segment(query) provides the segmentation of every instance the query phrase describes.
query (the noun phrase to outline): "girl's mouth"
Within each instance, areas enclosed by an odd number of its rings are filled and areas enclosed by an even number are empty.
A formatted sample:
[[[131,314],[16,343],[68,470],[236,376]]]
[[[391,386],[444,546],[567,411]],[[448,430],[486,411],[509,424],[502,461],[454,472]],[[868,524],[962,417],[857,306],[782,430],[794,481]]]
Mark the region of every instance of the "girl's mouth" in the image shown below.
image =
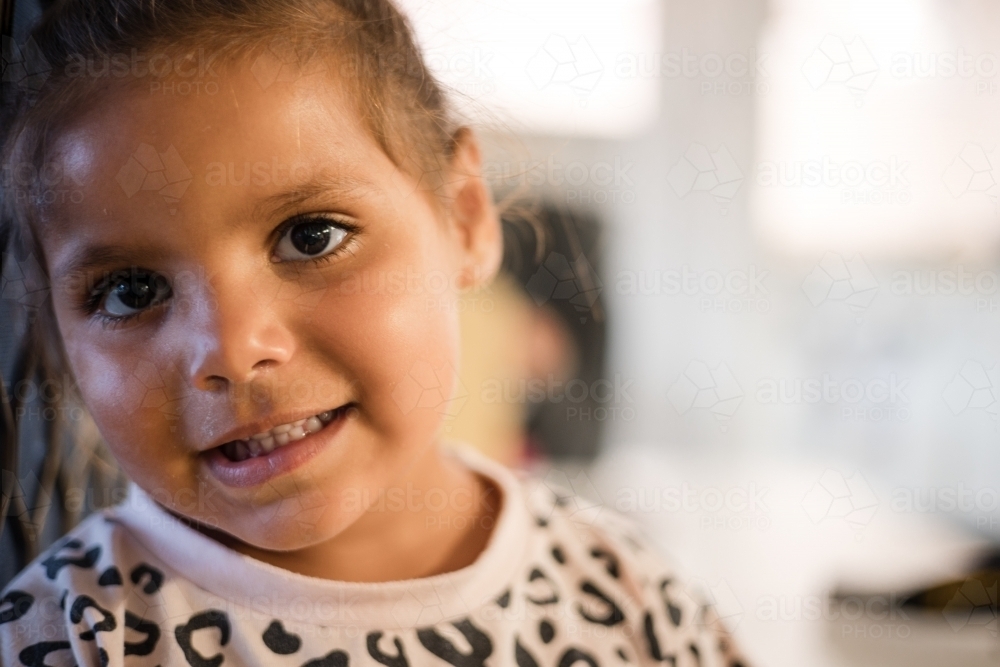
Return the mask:
[[[231,441],[221,446],[222,452],[229,461],[240,462],[252,458],[269,454],[276,449],[302,439],[311,434],[319,432],[327,425],[341,416],[350,407],[346,405],[334,410],[329,410],[310,417],[286,424],[279,425],[267,431],[255,434],[248,439]]]
[[[338,408],[325,411],[304,419],[276,426],[265,432],[255,434],[245,439],[229,441],[203,453],[205,462],[212,474],[226,486],[247,488],[258,486],[305,464],[337,439],[340,429],[358,410],[356,403],[348,403]]]

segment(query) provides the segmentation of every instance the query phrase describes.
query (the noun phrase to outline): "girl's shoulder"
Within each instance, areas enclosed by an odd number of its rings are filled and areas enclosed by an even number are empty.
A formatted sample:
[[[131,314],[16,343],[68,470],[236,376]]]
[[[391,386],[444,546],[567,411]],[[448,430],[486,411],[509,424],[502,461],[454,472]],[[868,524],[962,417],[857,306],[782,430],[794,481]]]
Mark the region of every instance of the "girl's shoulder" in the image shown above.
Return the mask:
[[[99,588],[109,588],[123,584],[123,576],[117,561],[127,547],[122,543],[126,538],[124,528],[115,517],[113,508],[93,513],[45,550],[12,579],[2,593],[3,600],[17,595],[19,590],[32,596],[58,594],[61,598],[63,593],[81,587],[89,587],[89,583]],[[19,607],[10,612],[16,614]]]
[[[635,521],[605,506],[599,499],[595,486],[589,483],[584,473],[572,478],[564,475],[554,478],[520,477],[525,499],[535,525],[534,552],[538,562],[549,561],[537,569],[575,599],[573,611],[582,616],[611,624],[620,621],[630,624],[644,660],[661,661],[687,654],[697,662],[707,659],[709,664],[744,665],[745,661],[737,652],[726,628],[715,611],[652,543]]]
[[[49,664],[60,659],[58,655],[46,660],[47,654],[71,651],[75,656],[93,654],[95,664],[104,664],[107,655],[101,653],[99,632],[124,632],[118,619],[141,634],[150,632],[134,614],[119,614],[127,600],[133,607],[157,592],[164,582],[164,568],[138,546],[117,518],[113,508],[92,514],[23,569],[0,594],[0,664]]]

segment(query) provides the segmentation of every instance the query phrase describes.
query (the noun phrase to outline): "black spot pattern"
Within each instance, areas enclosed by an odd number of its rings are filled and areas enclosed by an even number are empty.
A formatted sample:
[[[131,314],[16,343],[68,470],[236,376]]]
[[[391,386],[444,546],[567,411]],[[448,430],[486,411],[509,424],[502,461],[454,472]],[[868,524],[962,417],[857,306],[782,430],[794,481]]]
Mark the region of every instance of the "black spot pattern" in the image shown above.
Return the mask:
[[[511,596],[511,591],[508,589],[500,596],[496,599],[496,603],[502,608],[507,608],[510,602]]]
[[[656,634],[652,614],[647,611],[644,617],[644,631],[650,656],[656,661],[660,662],[669,660],[672,664],[676,664],[676,658],[673,656],[664,655],[661,650],[660,644]]]
[[[555,582],[537,567],[536,567],[531,570],[528,577],[529,583],[535,584],[532,588],[541,595],[526,595],[527,599],[534,604],[542,606],[558,603],[559,597]]]
[[[424,628],[417,631],[418,639],[426,649],[446,662],[456,667],[484,667],[484,661],[492,654],[493,648],[492,642],[487,634],[478,628],[468,619],[464,619],[451,624],[465,637],[471,648],[471,652],[467,654],[460,652],[449,640],[432,628]]]
[[[370,656],[378,662],[389,667],[408,667],[408,663],[403,645],[398,637],[392,638],[396,649],[396,655],[385,654],[379,647],[379,641],[384,633],[377,631],[368,634],[367,639],[367,649]]]
[[[581,591],[599,599],[606,609],[606,614],[603,616],[593,616],[588,613],[582,604],[578,604],[578,610],[581,616],[593,623],[608,626],[614,626],[626,620],[624,614],[616,604],[591,581],[584,581],[581,585]]]
[[[551,552],[554,560],[560,564],[565,564],[566,558],[564,553],[560,546],[557,545],[552,547]]]
[[[302,642],[300,637],[292,633],[287,632],[280,621],[273,620],[263,634],[262,638],[265,645],[269,649],[274,653],[280,655],[289,655],[298,651],[301,647]]]
[[[618,579],[620,575],[618,558],[612,552],[600,547],[596,547],[591,550],[591,556],[596,559],[604,561],[606,570],[611,577]]]
[[[577,648],[570,648],[564,652],[558,663],[558,667],[572,667],[579,662],[583,662],[592,667],[599,667],[597,661],[589,654],[584,651]]]
[[[515,640],[515,659],[518,667],[539,667],[538,663],[528,650],[522,646],[519,640]]]
[[[120,570],[114,566],[110,566],[101,574],[98,580],[98,584],[103,587],[121,585],[123,584],[123,579]]]
[[[161,571],[145,563],[141,563],[133,569],[130,574],[130,579],[132,583],[137,585],[147,575],[149,579],[141,590],[148,595],[151,595],[157,592],[162,585],[164,577]]]
[[[334,650],[323,657],[306,662],[302,667],[346,667],[349,663],[349,658],[348,654],[340,650]]]
[[[130,611],[126,610],[125,615],[125,626],[137,632],[142,633],[147,637],[141,642],[125,642],[124,647],[124,655],[135,655],[142,656],[151,654],[155,648],[160,638],[160,628],[154,623],[146,620]]]
[[[99,545],[92,547],[81,554],[74,556],[61,557],[57,555],[64,549],[78,551],[83,548],[83,542],[77,539],[68,539],[55,548],[50,556],[41,562],[41,566],[44,568],[48,579],[54,580],[62,568],[70,566],[86,569],[93,568],[100,556],[102,550]]]
[[[618,656],[625,662],[629,662],[629,659],[625,651],[622,647],[618,647],[616,651]]]
[[[45,660],[49,654],[58,651],[71,649],[71,644],[67,641],[52,641],[48,642],[40,642],[27,647],[20,652],[18,656],[19,660],[27,667],[49,667]]]
[[[208,658],[200,654],[193,648],[191,639],[194,632],[206,628],[218,628],[220,636],[219,646],[225,646],[230,638],[230,624],[228,618],[224,612],[217,610],[209,610],[193,615],[186,624],[180,625],[175,628],[175,638],[188,663],[192,667],[217,667],[223,663],[224,658],[221,653]]]
[[[0,625],[14,621],[24,616],[30,609],[34,602],[34,596],[26,592],[18,590],[11,590],[0,599]],[[8,603],[10,607],[4,608]]]
[[[97,632],[109,632],[115,630],[117,626],[117,622],[113,614],[108,610],[103,608],[92,598],[86,595],[80,595],[75,600],[70,610],[69,617],[71,622],[75,624],[81,622],[84,610],[88,608],[93,608],[103,616],[102,620],[93,625],[92,628],[80,633],[79,638],[88,641],[94,640]]]
[[[668,616],[675,627],[680,627],[682,620],[682,610],[677,606],[672,603],[667,593],[667,589],[673,581],[670,579],[664,579],[660,584],[660,591],[666,610]]]
[[[547,620],[542,620],[539,624],[539,635],[542,641],[547,644],[551,642],[555,636],[556,632],[554,626]]]

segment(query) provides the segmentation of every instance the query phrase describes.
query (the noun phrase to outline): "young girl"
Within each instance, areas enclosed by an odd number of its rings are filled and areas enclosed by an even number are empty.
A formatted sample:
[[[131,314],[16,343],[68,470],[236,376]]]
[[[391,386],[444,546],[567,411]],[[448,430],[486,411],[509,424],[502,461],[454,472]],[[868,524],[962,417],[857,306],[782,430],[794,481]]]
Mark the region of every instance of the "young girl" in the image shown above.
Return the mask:
[[[4,591],[0,605],[0,656],[3,665],[310,665],[600,666],[629,664],[734,665],[738,662],[711,611],[692,601],[628,525],[608,514],[573,516],[575,499],[466,452],[439,445],[457,360],[456,298],[494,276],[502,253],[498,216],[480,173],[480,151],[470,130],[451,125],[441,91],[428,74],[404,19],[387,0],[65,0],[47,15],[32,37],[50,69],[40,86],[27,87],[6,144],[5,166],[14,177],[3,194],[16,251],[39,257],[51,295],[41,314],[43,331],[58,332],[55,359],[72,373],[86,407],[133,485],[125,503],[92,516],[24,570]]]

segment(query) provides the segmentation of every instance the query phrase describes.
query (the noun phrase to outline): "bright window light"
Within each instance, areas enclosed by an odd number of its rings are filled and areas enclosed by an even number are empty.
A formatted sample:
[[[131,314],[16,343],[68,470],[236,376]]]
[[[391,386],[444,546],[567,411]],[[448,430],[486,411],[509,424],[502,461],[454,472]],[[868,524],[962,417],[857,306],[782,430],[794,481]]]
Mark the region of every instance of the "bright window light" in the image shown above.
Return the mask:
[[[587,136],[612,138],[632,135],[649,126],[657,118],[659,85],[654,77],[641,75],[642,69],[621,66],[630,59],[647,58],[659,51],[661,38],[659,3],[655,0],[578,1],[554,0],[397,0],[411,20],[432,71],[451,91],[461,114],[480,124],[503,126],[518,133]]]
[[[989,3],[966,5],[964,13],[950,12],[950,5],[920,0],[876,0],[829,2],[810,0],[774,0],[771,19],[758,48],[768,54],[769,90],[757,99],[756,173],[751,186],[751,212],[761,233],[773,245],[796,254],[821,255],[828,251],[862,252],[869,257],[897,257],[988,256],[996,252],[1000,238],[1000,119],[1000,41],[995,30],[1000,11]]]

